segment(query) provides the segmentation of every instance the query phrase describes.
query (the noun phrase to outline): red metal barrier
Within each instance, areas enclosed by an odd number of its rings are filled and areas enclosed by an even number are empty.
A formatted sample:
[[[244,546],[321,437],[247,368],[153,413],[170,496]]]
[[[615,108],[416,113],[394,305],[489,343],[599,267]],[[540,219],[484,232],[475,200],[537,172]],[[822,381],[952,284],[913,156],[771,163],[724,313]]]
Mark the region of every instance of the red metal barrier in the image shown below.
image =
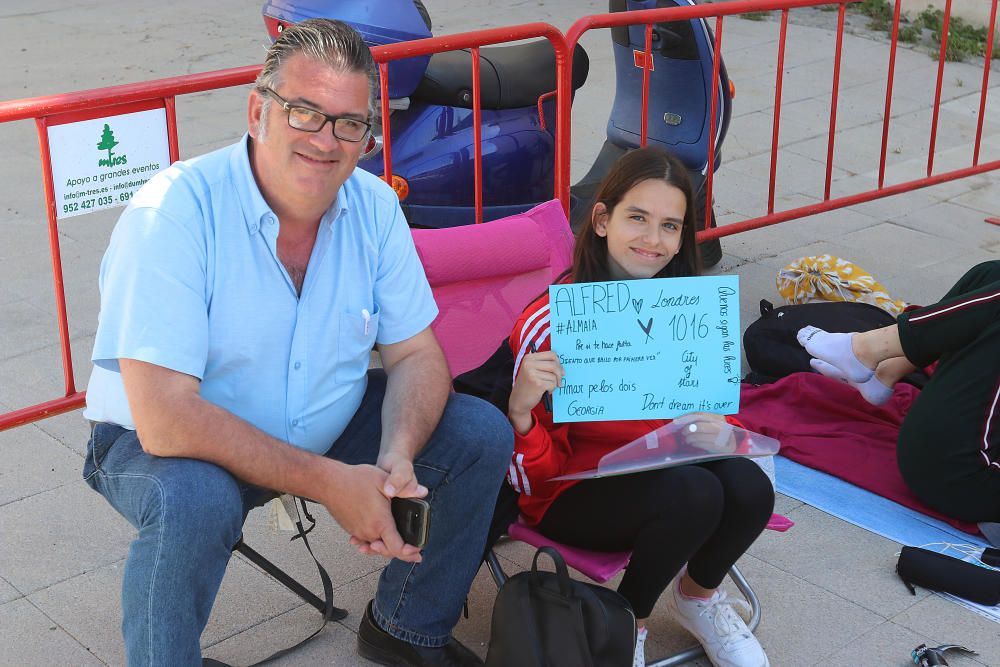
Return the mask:
[[[986,116],[986,102],[998,4],[998,0],[992,0],[975,142],[970,166],[936,174],[933,170],[951,7],[951,0],[947,0],[943,14],[942,40],[938,56],[938,65],[927,161],[926,177],[903,182],[888,187],[884,186],[891,107],[900,16],[900,0],[896,0],[892,27],[880,158],[876,188],[834,199],[830,198],[831,169],[833,162],[835,124],[839,86],[839,72],[844,25],[843,14],[845,5],[855,0],[844,0],[839,5],[837,45],[828,142],[827,168],[823,202],[774,213],[773,208],[773,194],[769,198],[768,210],[766,215],[699,233],[699,239],[717,238],[854,205],[994,170],[1000,169],[1000,159],[981,164],[979,160],[983,127]],[[779,125],[780,72],[783,62],[786,33],[786,9],[783,14],[778,50],[779,73],[775,96],[775,128]],[[772,166],[768,191],[773,192],[775,187],[775,166],[777,153],[778,133],[775,129],[772,144]],[[769,3],[759,9],[772,9]],[[791,3],[773,3],[785,6]]]
[[[373,48],[373,55],[380,68],[380,81],[383,119],[389,118],[388,81],[387,62],[406,58],[462,49],[470,49],[473,86],[474,165],[476,222],[481,223],[483,218],[482,183],[482,154],[479,49],[483,46],[535,38],[547,38],[554,49],[557,75],[557,123],[555,139],[554,197],[560,199],[568,215],[569,209],[570,112],[571,63],[570,52],[562,33],[547,23],[532,23],[523,25],[485,30],[397,43]],[[390,132],[388,122],[383,128],[385,179],[392,183],[392,172],[390,146]]]
[[[770,170],[767,214],[772,214],[774,210],[775,186],[777,167],[777,155],[780,124],[783,78],[784,70],[785,48],[789,15],[789,9],[782,9],[782,14],[776,66],[776,76],[774,102],[774,113],[772,123],[772,141],[770,157]]]
[[[685,20],[715,18],[712,81],[718,83],[721,65],[723,17],[753,12],[781,10],[783,14],[781,37],[779,43],[779,61],[783,63],[788,9],[815,6],[827,3],[810,0],[733,0],[725,3],[655,9],[594,15],[581,18],[572,25],[566,35],[567,48],[572,51],[584,33],[591,30],[645,24],[645,44],[642,63],[643,69],[643,80],[640,145],[645,146],[648,138],[647,118],[649,107],[649,70],[652,59],[652,28],[655,23]],[[710,230],[713,197],[714,171],[710,167],[706,173],[706,200],[704,224],[698,235],[700,241],[728,234],[721,230]],[[713,165],[716,147],[717,119],[719,104],[719,86],[713,84],[709,118],[710,125],[706,165]],[[841,4],[841,21],[837,34],[842,38],[844,5],[858,0],[844,0]],[[772,154],[772,168],[771,189],[773,189],[777,155]],[[775,98],[780,101],[780,86],[781,78],[780,69]],[[774,133],[774,147],[777,145],[777,115]],[[832,130],[835,125],[831,120],[831,158],[832,154]],[[768,210],[773,210],[773,203]]]
[[[576,21],[568,31],[566,39],[568,48],[573,49],[584,33],[593,29],[645,24],[646,38],[643,60],[642,123],[641,144],[645,145],[647,137],[646,118],[648,114],[649,86],[648,66],[651,61],[651,28],[656,23],[683,20],[715,18],[713,78],[718,79],[724,17],[752,12],[781,10],[782,14],[777,49],[775,95],[767,211],[764,215],[710,230],[711,206],[705,205],[704,226],[697,236],[700,241],[726,236],[865,202],[989,171],[1000,169],[1000,160],[979,164],[983,122],[986,116],[986,101],[998,0],[992,0],[987,52],[985,58],[977,133],[971,166],[933,175],[933,166],[951,2],[947,0],[944,12],[943,36],[940,51],[928,156],[927,177],[885,187],[884,183],[893,81],[900,15],[900,0],[896,1],[891,42],[878,181],[875,189],[831,199],[831,188],[834,157],[846,6],[859,0],[841,0],[838,4],[838,16],[824,186],[824,201],[818,203],[778,212],[774,212],[784,61],[789,9],[831,4],[812,0],[733,0],[725,3],[655,9],[588,16]],[[715,123],[718,106],[718,86],[712,86],[709,142],[707,164],[713,164],[715,148]],[[706,205],[713,201],[714,176],[710,168],[706,173]]]
[[[993,0],[990,14],[986,44],[986,50],[984,58],[984,68],[977,125],[977,131],[973,156],[973,166],[978,165],[986,106],[986,102],[995,36],[995,30],[997,18],[998,0]]]
[[[565,36],[549,24],[539,23],[458,34],[384,46],[372,50],[381,73],[382,115],[388,120],[388,61],[458,49],[472,50],[476,221],[482,222],[482,152],[479,50],[482,46],[539,37],[547,38],[554,48],[557,68],[556,134],[554,192],[568,212],[570,197],[570,157],[572,60],[570,56],[583,33],[589,30],[641,24],[645,26],[642,104],[641,143],[646,144],[653,24],[666,21],[715,18],[713,77],[718,82],[721,60],[724,17],[750,12],[778,10],[782,12],[777,52],[770,169],[766,215],[708,230],[712,206],[706,206],[705,228],[697,234],[700,240],[716,238],[857,204],[1000,168],[1000,160],[979,164],[998,0],[992,1],[975,143],[970,166],[933,175],[933,168],[951,1],[947,0],[928,151],[927,177],[885,187],[886,160],[901,2],[896,0],[890,49],[877,185],[874,189],[830,199],[846,5],[858,0],[839,1],[823,202],[774,212],[785,51],[790,9],[828,4],[820,0],[734,0],[726,3],[587,16],[574,23]],[[0,431],[81,407],[85,396],[74,385],[51,168],[47,143],[46,126],[80,117],[98,117],[111,111],[160,105],[166,110],[170,158],[177,159],[177,134],[174,106],[175,96],[248,84],[254,80],[259,65],[31,99],[0,102],[0,123],[34,118],[38,130],[56,299],[57,320],[65,380],[65,396],[0,415]],[[714,164],[719,85],[712,86],[708,164]],[[386,122],[383,129],[385,179],[392,184],[391,123]],[[712,202],[713,170],[707,169],[707,202]]]
[[[166,110],[170,161],[179,159],[174,100],[175,96],[249,84],[254,81],[261,65],[245,67],[77,92],[0,103],[0,123],[34,118],[38,130],[56,301],[56,315],[65,385],[64,396],[0,415],[0,431],[80,408],[84,405],[85,394],[75,386],[58,230],[57,213],[47,132],[48,125],[124,113],[159,106]],[[554,190],[568,212],[568,193],[569,153],[568,134],[558,133],[560,127],[569,127],[569,119],[559,115],[568,113],[568,108],[558,104],[559,99],[568,94],[570,84],[568,54],[562,33],[549,24],[534,23],[525,25],[485,30],[377,47],[372,52],[381,72],[382,116],[389,119],[387,62],[410,57],[467,48],[472,50],[475,163],[476,222],[483,220],[480,76],[478,54],[481,46],[541,37],[547,38],[553,46],[557,70],[557,125]],[[385,180],[392,185],[390,123],[386,122],[383,129]]]
[[[152,81],[28,99],[0,102],[0,123],[30,119],[35,121],[39,140],[56,303],[56,312],[65,385],[65,396],[0,415],[0,431],[83,407],[86,393],[77,390],[75,386],[57,221],[57,212],[48,142],[47,128],[51,125],[160,106],[166,110],[169,152],[172,161],[179,158],[174,98],[178,95],[194,93],[246,84],[253,81],[261,65],[163,79]]]

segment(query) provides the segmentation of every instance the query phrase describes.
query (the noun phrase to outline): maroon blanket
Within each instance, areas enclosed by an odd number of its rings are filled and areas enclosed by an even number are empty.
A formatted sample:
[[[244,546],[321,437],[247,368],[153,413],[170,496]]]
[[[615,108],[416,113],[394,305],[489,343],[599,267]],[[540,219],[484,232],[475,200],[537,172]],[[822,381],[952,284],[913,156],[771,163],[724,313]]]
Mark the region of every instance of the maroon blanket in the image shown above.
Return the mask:
[[[896,463],[896,441],[901,420],[920,391],[909,384],[897,384],[891,400],[881,407],[868,404],[850,385],[813,373],[796,373],[769,385],[756,386],[744,384],[741,388],[741,410],[738,417],[749,429],[777,439],[781,442],[781,454],[803,465],[825,472],[970,533],[979,534],[977,525],[949,518],[923,504],[905,485]]]

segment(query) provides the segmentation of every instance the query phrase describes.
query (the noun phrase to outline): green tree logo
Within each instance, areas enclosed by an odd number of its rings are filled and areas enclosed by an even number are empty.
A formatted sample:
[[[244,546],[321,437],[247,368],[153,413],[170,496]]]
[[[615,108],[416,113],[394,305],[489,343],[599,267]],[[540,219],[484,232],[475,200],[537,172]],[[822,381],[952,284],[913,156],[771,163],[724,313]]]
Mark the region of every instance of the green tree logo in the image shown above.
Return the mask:
[[[115,166],[127,163],[127,158],[124,154],[116,157],[112,149],[120,143],[115,140],[113,131],[108,124],[104,124],[101,140],[97,145],[97,150],[105,150],[109,153],[107,159],[102,158],[98,160],[98,166]]]
[[[119,144],[115,139],[113,133],[108,124],[105,124],[103,130],[101,141],[96,145],[99,150],[108,150],[108,160],[111,161],[113,156],[112,149]]]

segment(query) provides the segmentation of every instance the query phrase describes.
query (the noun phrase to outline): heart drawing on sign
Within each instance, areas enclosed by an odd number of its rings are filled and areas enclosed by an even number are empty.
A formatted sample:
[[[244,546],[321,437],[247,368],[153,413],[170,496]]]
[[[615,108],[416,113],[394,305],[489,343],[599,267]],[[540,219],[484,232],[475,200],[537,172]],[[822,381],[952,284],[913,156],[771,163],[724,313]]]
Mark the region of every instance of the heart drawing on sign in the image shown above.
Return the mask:
[[[637,314],[641,313],[641,309],[643,304],[643,299],[632,299],[631,302]]]

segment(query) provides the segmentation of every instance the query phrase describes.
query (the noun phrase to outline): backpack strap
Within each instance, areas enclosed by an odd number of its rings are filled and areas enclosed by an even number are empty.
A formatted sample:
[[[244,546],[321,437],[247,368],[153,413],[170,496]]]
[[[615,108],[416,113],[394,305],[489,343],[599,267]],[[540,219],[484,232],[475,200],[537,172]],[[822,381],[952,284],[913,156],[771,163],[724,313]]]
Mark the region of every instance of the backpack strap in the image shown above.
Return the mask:
[[[584,633],[585,625],[582,608],[582,601],[574,594],[566,565],[560,553],[552,547],[544,546],[538,549],[533,560],[531,573],[532,589],[535,595],[548,603],[540,606],[548,617],[539,623],[534,604],[527,605],[531,624],[541,632],[552,628],[554,636],[549,638],[546,644],[555,648],[559,655],[565,658],[564,664],[578,665],[582,667],[594,667],[589,644]],[[537,568],[539,556],[543,553],[548,555],[555,565],[558,592],[553,591],[543,585]],[[533,649],[537,654],[541,652],[541,647],[537,645],[536,635]],[[541,660],[539,664],[547,664],[546,660]]]

